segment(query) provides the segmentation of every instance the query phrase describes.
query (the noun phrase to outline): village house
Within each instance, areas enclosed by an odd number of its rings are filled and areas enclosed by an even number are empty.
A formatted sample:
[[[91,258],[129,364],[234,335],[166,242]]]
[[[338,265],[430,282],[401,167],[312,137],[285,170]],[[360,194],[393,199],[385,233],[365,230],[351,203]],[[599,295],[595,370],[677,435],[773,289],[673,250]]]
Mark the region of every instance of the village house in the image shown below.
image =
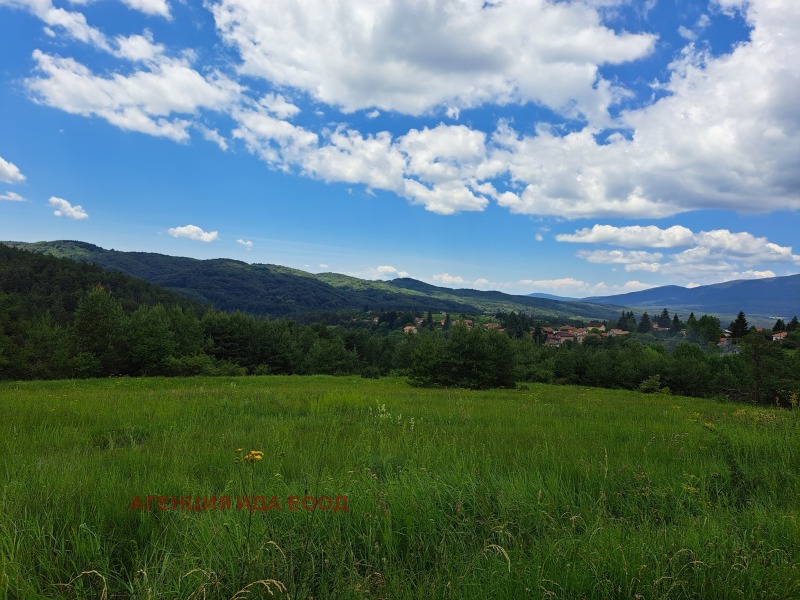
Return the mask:
[[[571,331],[562,330],[557,332],[554,336],[558,341],[558,346],[560,346],[564,343],[568,341],[575,342],[576,338],[575,334]]]
[[[552,346],[559,347],[561,343],[561,339],[556,336],[557,335],[551,334],[549,335],[548,335],[546,340],[545,343],[546,346]]]
[[[783,331],[784,332],[774,332],[772,335],[772,340],[775,341],[783,341],[787,336],[787,332]]]

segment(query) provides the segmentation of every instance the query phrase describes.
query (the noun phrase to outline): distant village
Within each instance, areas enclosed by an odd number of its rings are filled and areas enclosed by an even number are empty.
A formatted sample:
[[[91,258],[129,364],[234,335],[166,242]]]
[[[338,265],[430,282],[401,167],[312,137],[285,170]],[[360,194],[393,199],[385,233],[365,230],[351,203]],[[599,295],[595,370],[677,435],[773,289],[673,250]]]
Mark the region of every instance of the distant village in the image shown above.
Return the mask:
[[[607,329],[606,323],[595,321],[589,323],[584,327],[578,327],[566,324],[558,327],[541,327],[542,334],[546,336],[545,344],[549,346],[559,346],[566,342],[581,343],[588,337],[611,337],[627,335],[631,332],[622,329],[614,328]],[[417,333],[420,327],[426,319],[416,316],[414,325],[405,326],[403,332],[413,334]],[[507,329],[497,322],[486,322],[478,325],[488,330],[495,330],[503,334]],[[468,329],[475,327],[474,320],[470,319],[452,320],[451,327],[463,325]],[[445,318],[433,321],[436,325],[445,326]],[[653,330],[657,331],[661,329],[658,324],[653,324]],[[529,334],[535,336],[535,328],[531,328]]]
[[[619,328],[609,328],[606,322],[593,321],[583,326],[575,326],[566,324],[555,327],[544,326],[539,328],[530,328],[528,335],[532,338],[539,336],[542,343],[548,346],[559,347],[568,342],[572,343],[581,344],[588,338],[600,338],[624,336],[629,335],[633,332]],[[463,326],[470,330],[476,326],[506,334],[506,328],[501,323],[490,321],[476,324],[473,319],[459,319],[448,322],[448,318],[440,319],[433,319],[429,318],[427,322],[437,328],[443,328]],[[650,325],[649,333],[667,335],[676,335],[685,337],[687,332],[685,328],[665,327],[654,320]],[[722,334],[717,344],[722,352],[738,353],[738,346],[733,344],[733,333],[727,329],[721,329]],[[404,334],[416,334],[425,327],[426,317],[415,317],[413,325],[408,325],[403,328]],[[772,340],[776,342],[783,341],[789,334],[785,331],[773,332]],[[754,328],[757,332],[762,333],[767,331],[763,328]],[[377,323],[377,316],[373,322]]]

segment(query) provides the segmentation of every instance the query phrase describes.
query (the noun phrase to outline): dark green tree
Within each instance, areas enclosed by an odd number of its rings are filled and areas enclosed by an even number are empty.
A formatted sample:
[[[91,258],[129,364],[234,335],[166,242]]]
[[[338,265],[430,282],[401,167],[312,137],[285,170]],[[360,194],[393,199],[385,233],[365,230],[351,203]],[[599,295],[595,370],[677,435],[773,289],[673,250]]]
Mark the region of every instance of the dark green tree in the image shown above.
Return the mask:
[[[792,332],[798,329],[798,326],[800,326],[800,322],[798,322],[798,317],[794,316],[791,321],[787,324],[786,329],[787,332]]]
[[[670,332],[675,335],[681,331],[681,323],[679,318],[677,314],[673,316],[673,318],[670,327]]]
[[[24,364],[24,377],[32,379],[53,379],[80,376],[72,367],[69,339],[64,327],[57,324],[48,312],[41,318],[31,323],[26,324],[26,330],[23,337],[24,344],[21,353]]]
[[[518,314],[513,311],[505,319],[506,334],[513,339],[521,339],[529,334],[530,321],[526,314]]]
[[[337,336],[331,339],[319,339],[313,346],[307,358],[307,372],[313,373],[337,375],[344,375],[358,372],[358,360],[356,354],[346,349],[343,339]]]
[[[675,349],[667,358],[667,367],[664,382],[671,391],[680,394],[698,396],[705,396],[710,390],[710,380],[711,372],[705,352],[696,344],[684,342],[680,342]]]
[[[128,355],[128,342],[127,319],[119,301],[106,291],[104,287],[98,285],[85,294],[80,300],[76,309],[72,329],[78,353],[83,352],[96,358],[101,370],[95,375],[110,375],[125,374]]]
[[[669,314],[668,309],[664,308],[661,313],[656,319],[656,323],[658,324],[660,328],[665,329],[670,328],[672,321]]]
[[[433,332],[427,332],[414,336],[406,336],[410,338],[413,337],[413,344],[404,344],[401,350],[402,354],[396,358],[406,359],[409,353],[408,367],[410,375],[409,381],[412,385],[427,386],[433,386],[448,385],[443,370],[447,343],[444,337]],[[451,331],[456,334],[463,327],[453,327]],[[401,368],[406,364],[400,364]]]
[[[748,333],[749,327],[744,313],[741,310],[734,321],[728,326],[731,333],[731,338],[738,339],[745,337]]]
[[[130,348],[130,361],[134,373],[142,375],[157,375],[165,373],[167,359],[175,354],[178,347],[171,326],[170,313],[160,304],[155,306],[141,306],[132,313],[129,320]]]
[[[652,329],[652,324],[649,316],[647,312],[644,312],[640,320],[637,330],[640,333],[649,333]]]
[[[746,368],[738,370],[741,378],[742,376],[745,389],[749,388],[752,401],[756,403],[772,403],[777,393],[784,369],[782,367],[783,351],[762,333],[752,329],[741,341],[742,350],[740,356],[744,363]]]
[[[710,315],[703,315],[697,322],[698,329],[700,340],[709,343],[717,344],[722,336],[722,331],[720,322],[718,318]]]
[[[776,322],[772,329],[773,332],[781,332],[786,330],[786,326],[783,320],[783,319],[778,318]]]
[[[515,387],[514,372],[515,363],[511,341],[507,335],[478,328],[469,331],[464,326],[452,327],[447,341],[441,334],[435,332],[422,334],[414,351],[410,382],[416,385],[483,389],[499,387]]]
[[[620,318],[617,322],[616,328],[621,329],[627,331],[637,331],[637,322],[635,317],[632,311],[627,312],[623,311]]]

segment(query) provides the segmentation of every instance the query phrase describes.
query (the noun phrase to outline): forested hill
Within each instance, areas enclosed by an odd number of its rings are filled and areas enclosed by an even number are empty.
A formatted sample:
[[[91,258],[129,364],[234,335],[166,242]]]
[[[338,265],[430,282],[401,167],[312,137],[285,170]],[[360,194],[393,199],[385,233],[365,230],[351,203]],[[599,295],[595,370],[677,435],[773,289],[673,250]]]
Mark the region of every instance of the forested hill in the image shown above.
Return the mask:
[[[112,294],[126,311],[131,311],[142,305],[160,304],[187,308],[201,308],[185,297],[148,282],[122,273],[108,271],[96,265],[76,262],[72,260],[28,252],[0,244],[0,319],[10,318],[16,321],[32,321],[43,317],[48,314],[56,323],[63,324],[70,320],[82,296],[89,290],[99,285]]]
[[[283,317],[315,311],[361,308],[365,306],[379,310],[427,310],[474,314],[483,312],[512,311],[531,313],[540,318],[553,320],[582,319],[617,319],[618,308],[584,302],[568,303],[551,300],[472,290],[455,290],[433,286],[412,279],[400,279],[388,282],[368,281],[332,273],[314,274],[277,265],[251,264],[229,259],[200,260],[150,253],[107,250],[88,243],[74,241],[30,242],[1,242],[7,245],[26,250],[96,264],[106,269],[117,271],[148,281],[197,301],[204,302],[224,311],[241,310],[250,314]]]

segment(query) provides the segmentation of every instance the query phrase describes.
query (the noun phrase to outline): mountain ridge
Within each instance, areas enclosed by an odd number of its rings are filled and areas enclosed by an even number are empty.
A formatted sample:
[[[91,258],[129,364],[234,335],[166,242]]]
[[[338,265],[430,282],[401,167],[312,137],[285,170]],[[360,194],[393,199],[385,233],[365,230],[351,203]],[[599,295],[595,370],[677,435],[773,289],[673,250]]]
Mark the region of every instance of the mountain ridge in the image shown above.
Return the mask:
[[[417,280],[402,278],[390,281],[371,281],[334,273],[314,274],[279,265],[255,264],[224,258],[205,260],[154,253],[108,250],[87,242],[67,240],[48,242],[1,242],[6,245],[30,251],[96,264],[104,268],[134,276],[222,310],[239,310],[253,314],[286,317],[305,312],[361,308],[365,306],[383,310],[433,310],[438,312],[469,313],[473,314],[517,311],[532,314],[544,320],[616,319],[616,309],[605,305],[580,301],[571,303],[506,294],[497,291],[457,290],[435,286]]]
[[[253,314],[283,317],[319,311],[363,308],[464,313],[526,312],[544,320],[594,319],[616,321],[622,308],[653,312],[667,308],[672,314],[679,313],[684,317],[690,312],[715,314],[725,321],[732,319],[741,309],[752,320],[764,324],[779,317],[788,318],[800,313],[800,274],[766,279],[736,280],[692,288],[670,285],[624,294],[573,299],[546,294],[514,295],[496,291],[445,288],[410,278],[375,281],[330,272],[316,274],[280,265],[246,262],[231,258],[199,259],[147,252],[107,250],[89,242],[70,240],[58,240],[49,242],[0,242],[9,246],[94,264],[148,281],[198,302],[224,310],[239,310]]]
[[[735,315],[742,310],[750,317],[773,321],[777,318],[789,318],[800,313],[800,274],[786,276],[755,279],[741,279],[690,288],[671,285],[617,295],[588,297],[584,301],[645,309],[661,309],[665,307],[671,311],[702,312],[726,315]]]

